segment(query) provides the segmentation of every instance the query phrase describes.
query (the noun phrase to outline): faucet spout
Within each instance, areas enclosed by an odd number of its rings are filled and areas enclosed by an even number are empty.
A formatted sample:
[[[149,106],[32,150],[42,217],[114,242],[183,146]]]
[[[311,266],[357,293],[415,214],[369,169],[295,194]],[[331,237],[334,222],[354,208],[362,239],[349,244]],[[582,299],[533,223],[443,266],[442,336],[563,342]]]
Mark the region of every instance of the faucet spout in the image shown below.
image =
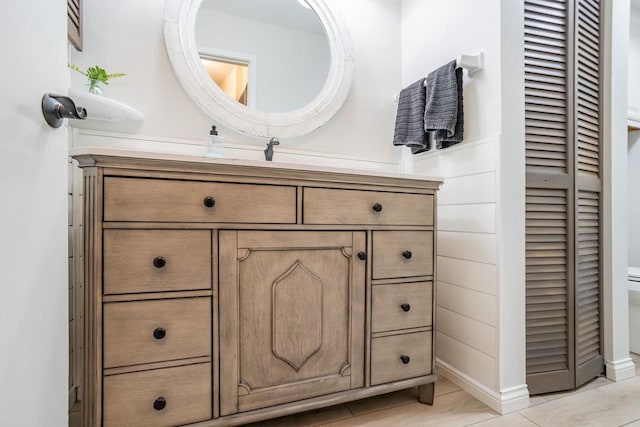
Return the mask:
[[[280,143],[277,137],[272,137],[270,141],[267,143],[267,147],[264,151],[265,155],[265,160],[268,161],[272,161],[273,157],[274,149],[273,151],[273,146],[279,145]]]

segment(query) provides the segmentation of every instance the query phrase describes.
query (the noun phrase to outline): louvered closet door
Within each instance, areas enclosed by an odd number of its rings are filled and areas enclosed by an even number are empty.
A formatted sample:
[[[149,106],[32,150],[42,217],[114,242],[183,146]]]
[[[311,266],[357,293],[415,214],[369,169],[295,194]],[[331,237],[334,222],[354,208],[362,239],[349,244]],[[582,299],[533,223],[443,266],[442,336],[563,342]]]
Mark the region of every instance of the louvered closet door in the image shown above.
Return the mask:
[[[582,385],[603,371],[603,364],[601,330],[601,198],[602,191],[601,174],[601,143],[600,85],[601,78],[600,31],[601,25],[599,0],[577,0],[576,12],[575,44],[576,48],[575,70],[576,80],[575,103],[576,107],[575,137],[576,145],[575,166],[575,203],[577,207],[577,220],[575,233],[577,257],[575,269],[576,285],[576,305],[575,314],[576,336],[576,386]]]
[[[568,40],[569,5],[563,0],[525,0],[525,94],[527,186],[526,195],[526,305],[527,381],[531,394],[573,388],[573,315],[570,301],[573,297],[571,285],[573,249],[570,243],[571,239],[573,202],[571,189],[572,149],[570,130],[572,123],[572,109],[569,101],[571,82],[568,70],[568,60],[571,56]]]
[[[587,258],[593,262],[593,251],[598,252],[595,269],[599,272],[599,230],[593,238],[593,220],[593,203],[588,207],[576,187],[576,172],[580,166],[593,168],[594,150],[582,136],[589,136],[589,143],[599,147],[599,134],[593,137],[593,124],[599,129],[598,93],[599,82],[596,76],[595,87],[587,87],[585,82],[592,84],[592,74],[586,75],[577,71],[578,53],[587,58],[598,57],[599,52],[590,45],[574,43],[575,20],[582,12],[581,0],[525,0],[525,90],[527,187],[526,194],[526,255],[527,383],[532,394],[571,389],[583,375],[576,376],[576,367],[592,363],[591,352],[587,355],[581,348],[593,349],[593,329],[599,337],[599,320],[591,323],[594,296],[599,304],[599,294],[593,296],[593,287],[599,288],[599,275],[593,283],[593,264],[587,264]],[[582,103],[579,93],[588,93],[589,105]],[[575,244],[582,235],[586,246]],[[595,206],[599,218],[599,197]],[[596,148],[596,163],[599,156]],[[582,211],[584,218],[577,215]]]

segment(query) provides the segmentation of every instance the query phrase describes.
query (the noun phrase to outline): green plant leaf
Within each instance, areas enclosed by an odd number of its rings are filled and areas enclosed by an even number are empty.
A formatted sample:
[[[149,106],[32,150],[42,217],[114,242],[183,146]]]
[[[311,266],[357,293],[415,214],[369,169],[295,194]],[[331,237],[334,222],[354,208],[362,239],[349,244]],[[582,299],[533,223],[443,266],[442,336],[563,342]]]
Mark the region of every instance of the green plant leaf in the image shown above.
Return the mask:
[[[127,74],[121,73],[114,73],[108,74],[105,69],[97,65],[92,67],[87,68],[86,72],[81,69],[76,64],[68,63],[69,68],[80,73],[89,79],[93,82],[99,82],[103,84],[110,84],[107,82],[111,79],[125,76]]]
[[[86,77],[89,77],[89,75],[78,66],[74,64],[70,63],[68,63],[68,67],[77,72],[78,72]]]

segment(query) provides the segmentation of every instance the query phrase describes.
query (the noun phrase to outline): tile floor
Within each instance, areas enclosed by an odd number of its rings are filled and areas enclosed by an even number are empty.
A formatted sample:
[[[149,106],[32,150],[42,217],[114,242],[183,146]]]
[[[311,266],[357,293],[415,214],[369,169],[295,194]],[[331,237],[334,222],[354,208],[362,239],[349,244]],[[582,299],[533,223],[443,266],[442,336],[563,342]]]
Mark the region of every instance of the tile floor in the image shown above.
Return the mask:
[[[307,427],[316,426],[339,427],[391,427],[432,426],[445,427],[466,426],[489,427],[566,426],[640,427],[640,355],[633,355],[636,366],[636,377],[616,383],[600,377],[574,391],[535,396],[530,399],[531,407],[502,417],[446,379],[441,377],[436,384],[434,406],[424,405],[417,402],[417,389],[410,389],[358,401],[253,424],[250,427]],[[68,425],[75,427],[80,425],[79,412],[72,409]]]

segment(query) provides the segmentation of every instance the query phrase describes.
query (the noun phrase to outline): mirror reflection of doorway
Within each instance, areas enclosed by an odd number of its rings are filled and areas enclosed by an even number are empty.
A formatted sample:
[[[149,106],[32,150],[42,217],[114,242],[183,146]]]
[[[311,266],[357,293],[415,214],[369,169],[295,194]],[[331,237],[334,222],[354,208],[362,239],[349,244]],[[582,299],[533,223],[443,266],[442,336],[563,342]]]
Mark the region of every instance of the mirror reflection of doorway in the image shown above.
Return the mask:
[[[236,101],[246,106],[248,105],[248,91],[254,89],[249,87],[249,63],[243,61],[225,58],[215,57],[201,54],[200,57],[207,73],[218,86],[230,97]]]

